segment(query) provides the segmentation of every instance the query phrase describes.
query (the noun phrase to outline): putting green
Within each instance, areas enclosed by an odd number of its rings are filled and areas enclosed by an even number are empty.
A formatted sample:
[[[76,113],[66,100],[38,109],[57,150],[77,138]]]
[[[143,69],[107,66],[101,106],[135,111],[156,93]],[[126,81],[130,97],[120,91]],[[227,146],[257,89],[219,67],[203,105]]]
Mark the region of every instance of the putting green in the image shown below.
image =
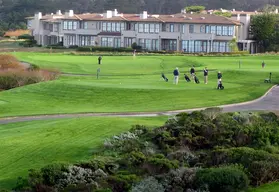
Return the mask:
[[[118,56],[104,57],[102,66],[97,64],[97,57],[93,56],[75,56],[59,54],[25,53],[15,53],[22,60],[36,64],[42,67],[53,68],[58,68],[63,72],[79,74],[95,74],[97,68],[101,67],[101,76],[98,81],[95,76],[62,76],[59,80],[31,85],[1,92],[0,99],[8,102],[0,104],[0,117],[22,115],[54,114],[59,113],[104,112],[127,112],[154,111],[175,110],[200,107],[206,107],[241,102],[256,99],[265,93],[271,86],[271,84],[266,84],[262,81],[267,77],[272,70],[274,79],[279,80],[279,71],[277,63],[278,56],[270,57],[271,56],[262,57],[207,57],[173,56],[138,56],[134,58],[131,56]],[[200,84],[190,83],[186,83],[182,74],[178,85],[173,85],[172,81],[173,77],[172,72],[175,67],[179,67],[181,74],[188,73],[189,69],[192,64],[196,66],[198,76],[201,82]],[[223,83],[226,89],[222,91],[216,90],[217,78],[216,74],[218,69],[223,72]],[[209,82],[207,85],[203,84],[203,75],[202,70],[206,65],[209,69]],[[169,82],[162,81],[160,77],[163,71],[169,79]],[[265,69],[261,69],[261,63],[263,59],[267,64]],[[242,63],[240,70],[238,63],[240,59]]]

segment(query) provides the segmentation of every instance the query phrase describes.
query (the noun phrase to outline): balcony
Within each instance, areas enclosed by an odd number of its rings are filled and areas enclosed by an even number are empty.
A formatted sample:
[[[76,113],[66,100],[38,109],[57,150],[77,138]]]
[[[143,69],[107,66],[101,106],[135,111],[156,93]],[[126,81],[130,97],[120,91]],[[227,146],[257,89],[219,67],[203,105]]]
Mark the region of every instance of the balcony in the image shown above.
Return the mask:
[[[122,34],[122,36],[127,37],[135,37],[136,35],[136,31],[129,30],[125,30],[121,32]]]
[[[190,33],[188,34],[183,34],[181,37],[182,40],[209,40],[213,39],[213,41],[216,37],[216,35],[215,34],[203,33]]]
[[[180,32],[169,32],[161,31],[159,34],[162,40],[163,39],[178,39],[179,36],[180,38]]]

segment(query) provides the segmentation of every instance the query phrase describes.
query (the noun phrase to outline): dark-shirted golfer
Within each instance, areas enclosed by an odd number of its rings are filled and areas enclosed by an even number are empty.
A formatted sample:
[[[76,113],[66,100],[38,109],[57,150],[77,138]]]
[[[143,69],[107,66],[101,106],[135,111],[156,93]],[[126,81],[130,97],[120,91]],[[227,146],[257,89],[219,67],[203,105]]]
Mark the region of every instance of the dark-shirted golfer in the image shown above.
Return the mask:
[[[101,64],[102,58],[102,56],[99,56],[98,59],[98,64]]]
[[[208,70],[206,66],[204,69],[204,83],[207,84],[208,82]]]
[[[192,79],[194,80],[195,74],[195,70],[193,65],[192,68],[190,70],[190,74]]]
[[[176,68],[173,72],[174,78],[174,84],[178,85],[176,84],[178,84],[179,76],[179,71],[177,67]]]

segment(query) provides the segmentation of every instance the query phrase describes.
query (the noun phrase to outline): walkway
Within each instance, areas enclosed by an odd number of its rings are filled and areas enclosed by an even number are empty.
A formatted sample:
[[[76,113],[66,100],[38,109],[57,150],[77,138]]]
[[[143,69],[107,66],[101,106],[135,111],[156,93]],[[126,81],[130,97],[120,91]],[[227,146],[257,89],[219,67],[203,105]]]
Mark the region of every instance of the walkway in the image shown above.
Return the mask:
[[[164,115],[174,115],[183,112],[191,112],[200,110],[204,110],[206,108],[197,108],[195,109],[191,109],[171,111],[157,112],[148,112],[126,113],[90,113],[68,114],[57,114],[49,115],[27,116],[14,117],[4,118],[0,118],[0,124],[5,124],[19,122],[31,121],[38,120],[61,119],[66,118],[89,117],[97,117],[95,116],[102,117],[152,117]],[[279,85],[275,85],[264,95],[260,98],[252,101],[236,104],[227,105],[219,106],[217,107],[223,108],[223,112],[246,111],[279,111]]]

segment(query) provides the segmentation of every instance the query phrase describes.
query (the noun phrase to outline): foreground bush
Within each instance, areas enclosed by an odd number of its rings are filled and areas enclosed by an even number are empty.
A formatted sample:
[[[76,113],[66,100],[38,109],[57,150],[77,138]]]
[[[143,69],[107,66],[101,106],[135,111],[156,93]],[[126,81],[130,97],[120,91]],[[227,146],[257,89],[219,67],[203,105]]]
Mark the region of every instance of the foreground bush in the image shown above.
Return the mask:
[[[248,187],[249,181],[247,175],[242,171],[238,169],[229,167],[221,167],[223,168],[218,168],[202,169],[197,171],[196,176],[194,183],[194,185],[198,188],[202,188],[209,189],[209,191],[215,192],[238,192],[245,191]]]

